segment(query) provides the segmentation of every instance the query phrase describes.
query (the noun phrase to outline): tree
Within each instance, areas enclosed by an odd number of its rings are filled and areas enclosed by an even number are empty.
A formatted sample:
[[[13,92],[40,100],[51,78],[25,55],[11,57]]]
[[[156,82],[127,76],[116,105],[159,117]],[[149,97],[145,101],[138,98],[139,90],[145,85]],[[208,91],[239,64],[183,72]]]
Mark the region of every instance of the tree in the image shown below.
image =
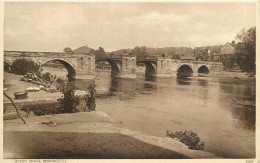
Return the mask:
[[[42,69],[39,63],[32,61],[34,60],[23,58],[18,58],[14,60],[11,66],[11,72],[17,74],[21,75],[25,75],[30,72],[32,72],[36,74],[39,74],[42,70]]]
[[[105,52],[103,48],[101,47],[98,48],[100,49],[92,51],[95,55],[105,55]]]
[[[65,53],[72,54],[74,53],[71,48],[67,47],[63,50]]]
[[[148,56],[147,47],[145,46],[139,47],[137,46],[133,49],[132,54],[135,55],[137,58],[137,60],[142,58],[143,57]]]
[[[239,66],[242,70],[244,72],[246,72],[251,75],[255,75],[256,69],[256,31],[256,27],[249,28],[251,29],[246,30],[243,28],[240,33],[237,34],[236,39],[240,40],[240,41],[236,46],[236,53],[237,57],[236,61]]]

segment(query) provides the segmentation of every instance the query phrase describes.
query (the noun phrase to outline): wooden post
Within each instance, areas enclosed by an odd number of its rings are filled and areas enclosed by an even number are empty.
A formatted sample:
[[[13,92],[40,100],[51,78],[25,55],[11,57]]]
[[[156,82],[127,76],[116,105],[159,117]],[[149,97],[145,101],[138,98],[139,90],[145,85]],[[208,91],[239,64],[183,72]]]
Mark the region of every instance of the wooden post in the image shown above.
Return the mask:
[[[4,92],[3,93],[11,102],[15,108],[18,116],[24,123],[25,124],[26,124],[25,120],[21,117],[17,108],[12,99]]]

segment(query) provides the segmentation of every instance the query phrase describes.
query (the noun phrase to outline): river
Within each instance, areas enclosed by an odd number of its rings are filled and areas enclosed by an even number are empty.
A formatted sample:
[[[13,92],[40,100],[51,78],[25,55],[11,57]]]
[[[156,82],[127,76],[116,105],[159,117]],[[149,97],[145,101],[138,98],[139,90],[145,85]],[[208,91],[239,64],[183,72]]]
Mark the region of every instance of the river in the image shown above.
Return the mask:
[[[123,123],[124,127],[130,129],[156,136],[164,137],[167,130],[175,132],[178,131],[192,130],[198,134],[201,140],[205,142],[205,150],[226,158],[255,158],[255,118],[256,114],[255,103],[255,81],[251,81],[228,78],[224,79],[211,77],[200,77],[183,79],[171,78],[147,78],[143,75],[139,74],[136,79],[126,79],[110,78],[110,72],[98,72],[96,81],[98,98],[96,99],[97,109],[105,112],[114,119]],[[84,80],[77,81],[84,86]]]

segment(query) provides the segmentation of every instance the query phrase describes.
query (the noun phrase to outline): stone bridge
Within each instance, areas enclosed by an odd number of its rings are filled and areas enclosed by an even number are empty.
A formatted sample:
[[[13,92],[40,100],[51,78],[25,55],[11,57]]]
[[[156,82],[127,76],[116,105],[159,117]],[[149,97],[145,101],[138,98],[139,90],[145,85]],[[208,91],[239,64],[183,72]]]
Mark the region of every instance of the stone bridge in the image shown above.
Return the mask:
[[[136,58],[135,56],[115,55],[108,55],[102,56],[98,55],[95,57],[95,61],[98,62],[103,61],[107,61],[111,66],[111,76],[115,77],[126,78],[136,78],[135,67],[136,69]]]
[[[74,55],[76,54],[70,54],[54,52],[31,52],[5,51],[4,54],[4,62],[10,65],[16,58],[25,58],[30,59],[42,65],[47,62],[50,61],[57,61],[64,65],[68,72],[68,77],[70,78],[85,79],[93,79],[95,76],[95,57],[94,55],[86,54],[80,54]]]
[[[137,63],[144,63],[146,67],[145,74],[160,77],[175,77],[179,75],[192,76],[198,76],[199,73],[208,74],[211,72],[217,71],[221,71],[222,69],[222,64],[219,62],[198,61],[192,61],[194,60],[189,61],[185,60],[173,59],[166,57],[154,57],[148,56],[150,57],[144,57],[140,59],[137,60]]]
[[[146,66],[145,75],[149,76],[164,77],[175,77],[179,75],[198,76],[199,73],[209,74],[210,72],[217,71],[221,71],[222,64],[218,62],[194,61],[190,61],[178,60],[165,57],[151,57],[153,56],[138,58],[137,60],[135,56],[125,55],[114,55],[96,56],[89,54],[71,54],[51,52],[28,52],[8,51],[4,51],[4,62],[8,64],[12,63],[14,59],[22,57],[34,60],[36,62],[42,65],[43,64],[49,61],[57,61],[63,64],[68,71],[68,78],[87,79],[91,79],[95,78],[95,62],[106,61],[111,65],[111,76],[115,77],[126,78],[136,78],[136,64],[142,63]]]

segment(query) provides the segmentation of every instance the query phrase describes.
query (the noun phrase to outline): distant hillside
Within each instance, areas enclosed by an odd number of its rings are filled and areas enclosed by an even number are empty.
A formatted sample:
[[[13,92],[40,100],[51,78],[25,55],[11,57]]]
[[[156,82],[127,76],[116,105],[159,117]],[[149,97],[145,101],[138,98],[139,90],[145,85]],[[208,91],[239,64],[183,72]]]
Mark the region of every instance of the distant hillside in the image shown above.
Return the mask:
[[[89,53],[95,49],[90,48],[86,46],[82,46],[72,51],[75,53]]]
[[[122,49],[111,52],[111,53],[116,54],[127,54],[131,53],[136,55],[141,54],[156,56],[160,56],[163,54],[164,54],[171,57],[176,55],[181,56],[194,55],[194,53],[197,55],[202,53],[208,48],[214,53],[220,53],[221,45],[217,45],[213,46],[209,46],[190,48],[192,47],[170,47],[158,48],[154,48],[148,47],[148,48],[144,46],[140,47],[136,47],[132,49]]]
[[[135,48],[131,49],[130,48],[126,49],[120,49],[115,51],[109,52],[105,52],[103,48],[100,47],[98,50],[96,50],[92,48],[86,46],[82,46],[72,51],[75,53],[92,53],[96,55],[96,54],[104,52],[103,53],[109,54],[113,53],[115,55],[125,55],[132,54],[137,56],[139,55],[143,55],[160,56],[163,54],[167,56],[173,57],[174,56],[194,56],[195,53],[196,55],[203,54],[203,53],[207,48],[211,50],[212,53],[220,53],[221,45],[216,45],[214,46],[207,46],[191,48],[192,47],[170,47],[158,48],[154,48],[142,46],[140,47],[136,46]]]

